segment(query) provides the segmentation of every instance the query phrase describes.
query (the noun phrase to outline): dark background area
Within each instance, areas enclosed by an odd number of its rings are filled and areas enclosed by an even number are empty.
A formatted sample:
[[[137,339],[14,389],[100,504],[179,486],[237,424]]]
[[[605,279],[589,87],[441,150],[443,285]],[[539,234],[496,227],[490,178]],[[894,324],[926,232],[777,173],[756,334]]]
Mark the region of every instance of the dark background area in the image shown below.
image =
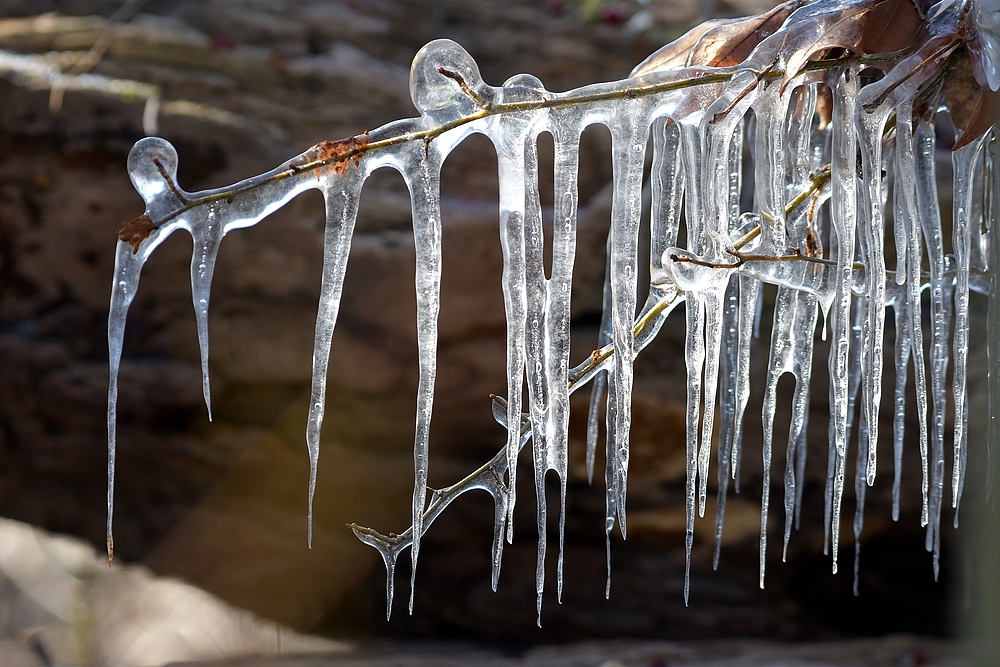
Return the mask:
[[[945,514],[941,581],[935,583],[920,524],[920,468],[915,448],[905,451],[900,522],[890,521],[891,459],[880,457],[877,484],[869,490],[858,598],[852,595],[853,464],[849,469],[838,576],[822,552],[827,440],[826,345],[817,346],[802,524],[781,564],[781,474],[788,412],[777,419],[766,590],[757,587],[760,486],[760,387],[767,355],[767,337],[755,343],[741,495],[730,496],[719,571],[712,571],[715,500],[697,524],[689,607],[683,601],[684,452],[683,319],[677,314],[637,362],[627,543],[614,533],[612,598],[605,600],[604,483],[587,486],[584,458],[586,393],[574,396],[563,605],[555,601],[555,512],[550,513],[550,562],[542,628],[535,628],[533,490],[520,487],[514,544],[506,548],[498,593],[488,587],[493,509],[485,493],[462,497],[423,539],[414,614],[405,615],[409,558],[401,558],[393,620],[384,621],[384,574],[378,554],[353,538],[347,521],[398,532],[408,524],[416,366],[409,203],[400,177],[384,173],[366,183],[334,344],[317,495],[315,547],[305,548],[307,463],[304,436],[314,318],[320,281],[323,218],[320,196],[308,193],[253,229],[232,233],[222,245],[210,310],[214,423],[201,402],[197,346],[188,280],[189,240],[175,234],[149,262],[128,322],[121,385],[115,542],[117,557],[190,581],[231,602],[296,628],[337,637],[464,638],[521,645],[602,637],[823,639],[902,632],[945,635],[958,565],[950,511]],[[635,64],[698,20],[701,4],[651,3],[647,30],[625,22],[642,7],[629,4],[552,2],[322,2],[169,0],[147,4],[115,33],[94,73],[157,84],[163,95],[158,132],[179,149],[181,186],[190,191],[219,186],[265,171],[320,140],[348,136],[414,113],[407,90],[408,61],[426,41],[454,38],[475,57],[488,84],[497,85],[518,72],[534,73],[553,91],[626,76]],[[105,527],[107,350],[106,320],[116,229],[143,210],[124,169],[128,150],[143,134],[143,101],[69,90],[56,110],[47,91],[13,77],[0,82],[0,446],[0,514],[103,544]],[[431,486],[450,485],[501,448],[505,434],[492,420],[488,395],[506,387],[495,154],[487,139],[473,137],[450,157],[443,174],[444,274],[440,353],[430,466]],[[583,359],[595,345],[609,216],[610,140],[605,128],[589,129],[582,148],[580,239],[574,294],[574,359]],[[63,2],[0,2],[0,48],[68,63],[104,35],[118,2],[71,0]],[[765,8],[718,4],[719,13],[733,15]],[[542,146],[541,174],[551,173],[551,146]],[[783,381],[781,405],[789,402],[791,383]],[[974,469],[967,503],[978,495]],[[975,441],[970,462],[985,460]]]

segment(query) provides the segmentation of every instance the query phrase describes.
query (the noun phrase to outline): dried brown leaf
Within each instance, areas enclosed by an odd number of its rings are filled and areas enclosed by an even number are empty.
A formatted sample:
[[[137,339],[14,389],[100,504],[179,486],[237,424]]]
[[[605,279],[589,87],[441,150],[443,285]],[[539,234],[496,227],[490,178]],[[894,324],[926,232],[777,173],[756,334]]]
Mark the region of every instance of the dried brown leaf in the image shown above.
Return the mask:
[[[819,119],[819,124],[817,129],[824,130],[832,122],[832,118],[834,102],[832,89],[825,83],[817,86],[817,98],[815,112]]]
[[[782,90],[789,81],[800,73],[807,63],[833,49],[842,49],[858,55],[885,53],[902,50],[912,45],[921,33],[923,24],[921,13],[911,0],[863,0],[839,10],[839,16],[831,16],[829,26],[818,39],[810,43],[800,45],[788,60],[782,84]]]
[[[686,66],[692,49],[696,46],[706,32],[712,29],[738,21],[738,19],[719,19],[707,21],[692,29],[677,39],[659,49],[634,68],[629,77],[636,77],[655,72],[681,68]]]
[[[865,22],[860,43],[861,53],[866,54],[887,53],[904,49],[912,45],[923,28],[924,14],[911,0],[887,0],[872,8]]]
[[[125,223],[116,235],[119,241],[129,242],[133,249],[133,254],[136,254],[141,244],[152,232],[156,228],[152,220],[148,215],[144,214]]]
[[[975,79],[972,63],[967,51],[956,56],[953,66],[943,80],[943,91],[952,121],[956,128],[963,131],[969,126],[980,98],[982,89]]]
[[[741,64],[761,42],[780,29],[790,14],[806,3],[801,0],[792,0],[782,4],[763,14],[713,28],[705,33],[691,51],[688,61],[688,65],[696,65],[722,67]]]
[[[994,126],[1000,123],[1000,91],[995,92],[988,89],[980,89],[980,94],[968,124],[962,134],[954,145],[953,150],[957,150],[982,136]]]

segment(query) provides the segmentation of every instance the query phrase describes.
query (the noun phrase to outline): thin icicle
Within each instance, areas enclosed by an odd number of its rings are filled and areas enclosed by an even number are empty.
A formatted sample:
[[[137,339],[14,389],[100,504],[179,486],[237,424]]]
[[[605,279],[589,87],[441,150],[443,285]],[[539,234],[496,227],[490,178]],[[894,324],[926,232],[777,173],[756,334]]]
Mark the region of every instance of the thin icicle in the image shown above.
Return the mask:
[[[331,180],[324,192],[327,213],[324,240],[324,254],[323,271],[315,333],[309,415],[307,423],[306,441],[309,455],[310,469],[308,496],[307,540],[311,549],[313,533],[313,508],[317,477],[320,437],[325,410],[326,387],[331,343],[338,314],[351,241],[357,214],[360,190],[363,182],[363,175],[357,170],[350,170],[340,179]]]
[[[588,483],[592,484],[596,452],[599,436],[599,419],[602,399],[605,399],[608,377],[607,370],[601,370],[595,376],[592,382],[592,386],[588,414],[586,465],[588,477]],[[600,349],[610,344],[611,340],[611,298],[609,278],[610,267],[606,265],[603,298],[601,324],[596,349]]]
[[[419,371],[414,441],[414,486],[411,509],[414,537],[411,549],[411,581],[409,612],[413,611],[416,572],[426,499],[429,440],[436,374],[436,360],[438,336],[438,318],[440,307],[441,255],[440,173],[442,158],[435,145],[423,151],[423,159],[417,158],[419,167],[405,172],[411,196],[416,265],[415,280],[417,312],[417,338]]]
[[[128,243],[119,242],[116,252],[115,269],[115,283],[112,291],[108,331],[110,377],[108,399],[108,476],[107,499],[107,528],[106,543],[109,562],[113,559],[113,526],[116,450],[116,437],[118,382],[126,319],[129,307],[136,294],[143,258],[137,257]]]
[[[223,234],[223,227],[215,211],[215,205],[210,205],[206,217],[206,224],[191,230],[194,245],[190,267],[193,303],[194,307],[199,345],[203,387],[203,396],[207,409],[209,421],[212,421],[211,398],[208,361],[209,357],[208,314],[212,277],[219,247]]]
[[[705,196],[701,198],[705,227],[705,238],[688,245],[696,253],[706,253],[706,257],[724,256],[723,245],[727,248],[731,243],[731,227],[738,226],[738,222],[739,180],[733,173],[739,169],[740,157],[734,154],[734,146],[741,148],[742,142],[733,138],[741,135],[742,117],[755,98],[754,93],[744,94],[747,87],[753,85],[753,76],[737,75],[716,102],[708,108],[702,120],[701,132],[705,134],[706,161],[702,171],[702,181],[695,186],[704,189]],[[703,517],[706,505],[709,467],[713,435],[724,319],[724,296],[731,278],[724,269],[719,276],[701,290],[705,311],[704,343],[705,347],[703,412],[698,455],[698,514]]]
[[[995,127],[988,140],[985,155],[985,173],[984,192],[988,195],[984,217],[988,226],[990,279],[987,324],[987,355],[989,366],[987,382],[989,411],[987,447],[986,497],[989,501],[992,496],[995,470],[996,444],[1000,438],[1000,269],[1000,220],[1000,142],[998,138],[998,131]]]
[[[720,425],[717,443],[717,493],[715,546],[713,556],[713,570],[718,568],[720,555],[727,494],[731,474],[730,470],[734,436],[736,428],[736,396],[739,330],[739,278],[730,277],[723,299],[719,372],[719,403]],[[742,120],[736,128],[729,146],[728,166],[729,174],[729,201],[728,220],[735,229],[729,230],[728,234],[742,239],[750,231],[739,224],[745,220],[740,215],[740,203],[742,192],[743,125]]]
[[[921,119],[918,123],[914,139],[914,153],[917,201],[917,208],[928,256],[930,273],[931,330],[930,353],[930,391],[931,417],[928,425],[930,449],[937,450],[943,448],[945,409],[945,380],[947,372],[947,344],[948,330],[945,318],[945,258],[936,183],[935,155],[936,143],[933,123],[928,119]],[[927,449],[922,449],[921,454],[922,471],[923,475],[921,525],[926,527],[930,519],[931,488],[935,483],[935,473],[930,464]]]
[[[611,252],[609,258],[612,301],[613,341],[615,353],[609,400],[614,398],[614,406],[609,401],[609,413],[614,415],[614,428],[608,432],[609,451],[616,457],[616,513],[622,536],[626,536],[625,504],[628,472],[634,351],[633,325],[636,309],[638,235],[642,206],[642,183],[648,123],[646,102],[640,101],[635,104],[624,104],[616,108],[612,118],[612,137],[614,193],[612,203]]]
[[[720,557],[724,517],[729,483],[736,409],[735,399],[737,378],[736,374],[738,345],[739,280],[731,280],[725,294],[723,318],[723,334],[720,364],[720,426],[717,444],[717,496],[715,542],[713,557],[713,569],[717,571]]]
[[[865,295],[863,299],[866,315],[862,331],[862,403],[867,425],[867,445],[866,478],[869,485],[874,484],[876,475],[879,409],[881,401],[881,385],[884,361],[883,346],[885,322],[885,281],[883,192],[882,165],[882,131],[893,107],[887,100],[874,111],[868,111],[863,103],[856,106],[856,122],[859,130],[858,139],[862,170],[862,202],[858,209],[858,224],[861,262],[865,266],[864,275]]]
[[[838,74],[834,86],[832,165],[832,223],[837,242],[837,266],[836,297],[832,310],[833,317],[832,338],[829,366],[831,393],[831,443],[834,454],[834,464],[830,518],[831,534],[832,570],[836,574],[840,527],[840,516],[844,484],[847,441],[850,316],[852,296],[855,224],[857,196],[855,179],[856,165],[856,134],[853,121],[858,85],[856,67],[849,67]]]
[[[959,508],[965,477],[965,468],[968,439],[967,426],[968,420],[967,373],[969,334],[969,285],[972,226],[977,222],[970,219],[975,179],[978,175],[977,160],[983,143],[982,139],[967,144],[952,153],[953,167],[953,249],[955,261],[954,326],[953,348],[954,352],[953,390],[954,410],[953,466],[952,485],[952,506],[954,510],[954,526],[958,527]]]
[[[549,286],[544,269],[544,237],[538,181],[536,134],[531,132],[525,136],[523,175],[524,189],[524,228],[526,308],[525,353],[529,411],[532,427],[532,454],[536,501],[537,550],[536,567],[536,599],[537,621],[541,626],[541,610],[545,576],[547,509],[545,489],[545,475],[548,469],[552,435],[550,414],[552,382],[550,362],[551,352],[548,336],[549,330]],[[521,85],[534,86],[526,75],[520,75]]]
[[[866,468],[869,458],[867,450],[870,442],[867,431],[869,427],[863,411],[861,427],[859,431],[858,446],[856,459],[855,482],[856,508],[852,526],[854,537],[853,595],[860,596],[860,568],[861,536],[864,525],[864,514],[867,490]]]
[[[685,359],[687,371],[686,450],[686,480],[685,507],[686,517],[685,540],[685,570],[684,593],[685,604],[688,603],[689,592],[691,552],[693,544],[694,524],[696,508],[696,484],[698,469],[698,439],[699,408],[701,401],[701,383],[705,352],[702,332],[704,325],[704,306],[702,301],[693,295],[689,295],[686,302],[687,332],[685,347]]]
[[[557,599],[562,602],[566,504],[566,488],[568,476],[568,434],[570,410],[568,390],[571,343],[571,305],[572,279],[575,257],[578,199],[579,136],[581,127],[577,122],[556,120],[553,132],[555,149],[553,225],[553,260],[551,278],[548,284],[549,302],[547,339],[550,382],[550,440],[546,465],[560,476],[559,551],[557,565]]]
[[[735,493],[740,493],[740,466],[742,451],[742,441],[743,419],[750,395],[750,347],[752,339],[757,306],[760,301],[761,289],[760,282],[751,276],[740,273],[739,277],[740,293],[737,368],[735,429],[733,435],[732,458],[732,475]]]
[[[524,374],[526,311],[524,219],[524,151],[526,136],[525,120],[520,117],[503,117],[498,120],[500,126],[493,137],[498,156],[500,199],[500,235],[504,258],[504,265],[502,278],[507,327],[507,380],[508,424],[519,422]],[[508,544],[513,542],[513,513],[516,502],[516,486],[518,433],[510,431],[507,441],[508,475]]]
[[[906,274],[904,300],[905,310],[897,306],[897,347],[902,348],[897,351],[897,430],[894,440],[894,472],[892,517],[897,521],[899,514],[899,495],[904,424],[900,403],[905,404],[906,370],[906,352],[908,348],[913,362],[919,433],[918,448],[922,463],[923,489],[923,504],[926,509],[928,427],[927,418],[928,402],[921,308],[921,265],[922,253],[921,218],[918,206],[918,185],[916,175],[921,165],[916,161],[912,114],[912,104],[904,101],[896,108],[895,174],[896,226],[905,228],[907,258],[905,264]],[[903,267],[897,266],[897,273],[901,272]],[[906,314],[900,318],[901,310]]]

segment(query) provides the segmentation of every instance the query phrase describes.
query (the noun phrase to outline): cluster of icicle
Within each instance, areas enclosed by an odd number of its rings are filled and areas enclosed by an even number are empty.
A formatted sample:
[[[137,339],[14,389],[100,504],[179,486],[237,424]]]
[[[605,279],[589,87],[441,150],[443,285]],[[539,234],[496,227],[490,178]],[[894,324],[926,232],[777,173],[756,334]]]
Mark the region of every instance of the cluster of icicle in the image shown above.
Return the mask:
[[[952,35],[960,19],[956,11],[941,11],[926,23],[931,38],[907,56],[866,65],[849,58],[832,67],[806,67],[807,47],[851,8],[846,2],[801,6],[739,66],[700,67],[654,55],[626,80],[552,94],[534,76],[518,75],[497,88],[484,83],[472,58],[455,43],[441,39],[424,46],[413,62],[410,93],[420,114],[348,140],[320,145],[265,174],[219,190],[187,194],[176,185],[176,152],[164,139],[148,138],[137,143],[128,159],[131,179],[147,205],[148,226],[138,238],[118,243],[109,329],[110,346],[108,527],[110,547],[117,379],[125,321],[145,261],[167,235],[183,227],[194,239],[191,278],[202,356],[205,401],[209,402],[207,318],[210,284],[220,240],[230,230],[253,225],[307,188],[324,192],[327,216],[308,428],[310,530],[330,350],[362,184],[379,167],[401,172],[411,194],[416,263],[419,363],[411,530],[397,536],[355,526],[357,536],[380,551],[388,571],[389,608],[397,556],[409,546],[414,571],[424,530],[459,492],[486,489],[496,502],[492,579],[496,588],[504,537],[510,541],[518,451],[530,440],[539,527],[537,578],[539,615],[545,568],[545,473],[553,469],[561,480],[559,586],[561,595],[569,393],[593,380],[587,459],[592,476],[601,401],[606,407],[606,526],[610,585],[610,535],[616,521],[624,537],[634,359],[677,305],[685,303],[687,390],[687,569],[696,513],[704,514],[712,447],[716,447],[718,480],[717,539],[721,534],[727,487],[740,468],[743,413],[748,402],[750,341],[760,310],[762,282],[778,286],[764,394],[763,495],[760,540],[760,581],[763,586],[776,385],[784,372],[796,378],[784,474],[785,546],[800,514],[811,372],[816,330],[829,341],[830,408],[826,495],[826,543],[836,568],[849,438],[858,433],[855,538],[862,530],[865,487],[875,481],[886,306],[895,314],[894,478],[893,516],[897,518],[908,364],[913,363],[920,453],[923,476],[922,520],[937,571],[946,470],[945,420],[949,391],[955,408],[950,504],[957,510],[964,481],[967,435],[966,375],[970,289],[988,292],[987,243],[975,192],[982,192],[983,138],[955,152],[953,252],[946,255],[937,195],[933,113],[915,117],[913,99],[945,61],[934,35]],[[428,443],[434,393],[441,265],[440,169],[447,155],[472,132],[489,136],[498,153],[503,282],[507,323],[507,398],[494,400],[495,417],[508,431],[507,445],[493,460],[455,487],[427,493]],[[575,369],[570,365],[570,299],[577,223],[579,139],[593,122],[607,125],[613,138],[614,190],[602,335],[594,355]],[[555,146],[553,263],[546,278],[536,147],[541,132],[551,133]],[[651,281],[647,302],[637,309],[638,253],[644,167],[648,136],[652,135]],[[753,155],[753,210],[741,211],[745,154]],[[896,265],[887,269],[884,236],[890,206]],[[827,85],[832,92],[832,117],[825,123],[816,107]],[[861,67],[880,68],[884,77],[862,86]],[[930,290],[929,330],[921,326],[924,288]],[[946,386],[949,361],[953,366],[952,386]]]

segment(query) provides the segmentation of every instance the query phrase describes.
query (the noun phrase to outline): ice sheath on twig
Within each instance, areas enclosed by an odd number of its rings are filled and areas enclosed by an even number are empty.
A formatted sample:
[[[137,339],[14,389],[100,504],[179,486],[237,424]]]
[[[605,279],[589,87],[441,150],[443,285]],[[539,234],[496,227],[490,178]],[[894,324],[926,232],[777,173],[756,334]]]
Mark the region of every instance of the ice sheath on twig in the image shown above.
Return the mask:
[[[796,381],[784,475],[785,547],[800,514],[814,336],[820,319],[829,340],[830,411],[826,511],[827,542],[836,572],[850,436],[858,436],[855,541],[861,541],[865,489],[877,476],[885,307],[892,306],[896,320],[894,458],[898,485],[906,391],[906,367],[913,363],[923,477],[923,520],[937,570],[945,474],[944,433],[949,359],[955,357],[951,398],[956,411],[952,480],[953,507],[958,507],[966,461],[966,362],[969,291],[990,291],[981,256],[968,251],[995,227],[974,218],[971,198],[983,176],[983,150],[996,108],[995,93],[979,89],[968,66],[963,83],[977,94],[951,106],[963,134],[956,145],[954,236],[950,258],[942,231],[934,171],[934,114],[943,103],[942,80],[984,53],[963,3],[944,3],[926,13],[908,0],[849,0],[808,3],[792,0],[757,18],[705,24],[650,57],[625,80],[554,94],[528,74],[514,77],[498,88],[485,84],[472,57],[450,40],[433,41],[416,54],[411,73],[411,95],[420,114],[344,140],[320,144],[267,173],[221,189],[187,194],[176,183],[177,154],[165,140],[147,138],[136,145],[129,158],[129,172],[148,209],[120,231],[110,321],[108,546],[110,556],[118,369],[126,317],[144,261],[171,232],[183,228],[196,240],[191,272],[208,401],[207,307],[218,242],[229,231],[254,224],[307,188],[321,189],[326,200],[327,222],[308,426],[310,534],[329,356],[362,183],[376,168],[387,167],[400,171],[411,193],[416,254],[417,330],[420,375],[416,407],[412,528],[398,537],[352,525],[386,560],[389,609],[396,558],[409,545],[415,572],[421,536],[451,500],[468,490],[483,488],[494,497],[493,586],[499,575],[504,532],[509,540],[519,451],[531,441],[539,533],[536,587],[539,624],[546,558],[545,474],[552,469],[560,479],[558,588],[561,594],[570,393],[594,378],[587,457],[591,467],[602,400],[607,420],[606,516],[610,583],[610,535],[616,523],[625,537],[633,361],[677,305],[685,303],[687,391],[686,549],[689,572],[695,513],[705,510],[712,446],[717,446],[720,478],[716,540],[721,540],[728,478],[737,479],[749,385],[750,336],[764,284],[777,286],[765,389],[760,581],[763,587],[777,381],[786,372]],[[488,464],[452,487],[426,494],[434,390],[441,263],[440,170],[449,152],[472,133],[485,134],[496,147],[499,169],[503,290],[507,323],[507,399],[494,399],[494,415],[508,431],[506,444]],[[576,226],[578,149],[581,132],[593,122],[608,125],[613,141],[614,183],[604,319],[598,350],[575,369],[569,363],[570,306]],[[545,275],[536,140],[547,131],[555,143],[553,269]],[[649,136],[653,138],[649,297],[637,304],[643,173]],[[741,211],[743,144],[751,148],[755,189],[752,210]],[[886,202],[893,201],[896,266],[885,265]],[[931,324],[925,337],[921,317],[921,290],[930,289]],[[929,272],[921,270],[926,247]],[[891,199],[885,182],[893,174]]]

